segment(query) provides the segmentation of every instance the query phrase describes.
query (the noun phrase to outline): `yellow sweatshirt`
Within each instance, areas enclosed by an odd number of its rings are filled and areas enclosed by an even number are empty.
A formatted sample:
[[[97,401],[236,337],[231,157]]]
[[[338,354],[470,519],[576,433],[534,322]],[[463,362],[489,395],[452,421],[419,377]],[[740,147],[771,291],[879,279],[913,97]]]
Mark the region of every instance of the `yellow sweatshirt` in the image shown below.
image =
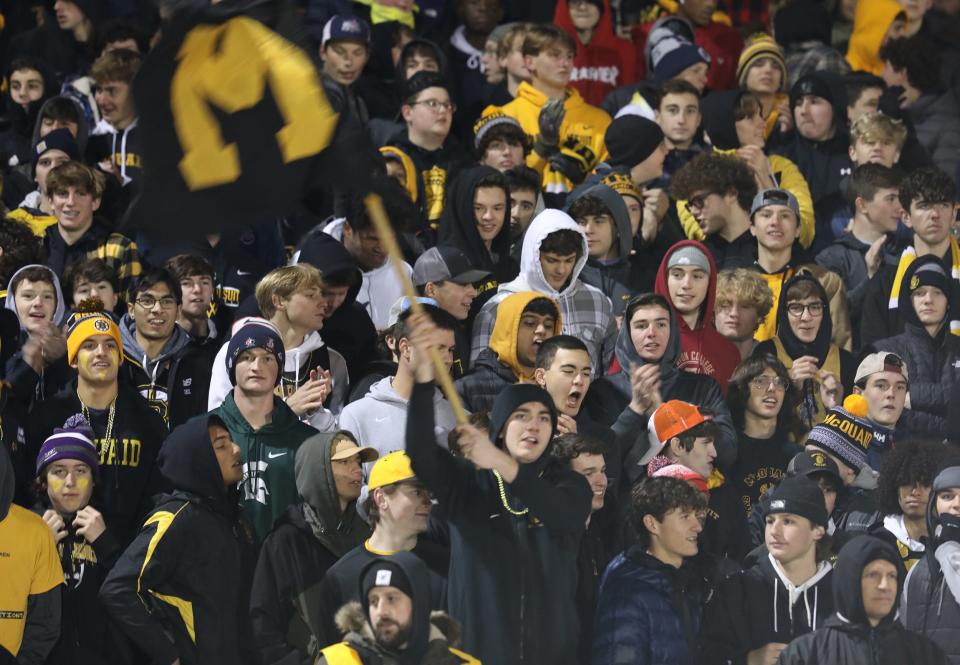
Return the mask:
[[[540,298],[550,299],[545,295],[535,291],[523,291],[511,295],[500,302],[497,306],[495,322],[488,345],[496,354],[501,363],[509,367],[519,379],[529,382],[533,380],[533,368],[528,368],[520,363],[517,352],[520,321],[524,310],[531,301]],[[559,314],[554,324],[554,335],[560,334],[562,330],[562,321]],[[557,306],[558,314],[561,309]]]
[[[866,71],[879,76],[883,69],[883,63],[879,57],[879,51],[886,34],[897,15],[904,12],[903,7],[895,0],[857,0],[853,29],[849,43],[846,58],[852,69]]]
[[[574,151],[584,157],[590,171],[607,157],[604,135],[612,119],[605,111],[587,103],[575,89],[567,88],[564,106],[566,113],[560,128],[560,146]],[[540,131],[538,121],[540,111],[550,98],[526,82],[521,82],[515,99],[502,107],[488,107],[484,112],[484,116],[498,110],[516,119],[532,143]],[[553,172],[547,161],[532,150],[527,158],[527,165],[543,175],[542,187],[546,192],[570,192],[575,185],[561,174]]]
[[[779,155],[768,155],[772,171],[781,188],[789,191],[796,197],[800,210],[800,231],[799,240],[802,246],[807,249],[812,245],[815,235],[815,220],[813,203],[808,184],[796,165],[791,160]],[[676,204],[681,223],[688,238],[702,241],[705,237],[696,220],[686,207],[686,200],[679,200]],[[736,150],[723,150],[714,149],[716,153],[733,155]]]

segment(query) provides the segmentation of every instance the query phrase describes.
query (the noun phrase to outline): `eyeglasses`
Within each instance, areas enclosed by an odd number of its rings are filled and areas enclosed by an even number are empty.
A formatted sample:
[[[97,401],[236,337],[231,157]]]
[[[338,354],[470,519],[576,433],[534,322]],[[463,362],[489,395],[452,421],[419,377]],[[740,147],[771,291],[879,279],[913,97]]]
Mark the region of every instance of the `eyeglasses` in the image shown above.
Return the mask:
[[[702,210],[708,197],[714,193],[712,192],[708,192],[703,194],[699,194],[691,197],[685,204],[687,211],[693,214],[697,211]]]
[[[823,315],[824,311],[824,304],[821,302],[805,304],[799,303],[791,303],[787,305],[787,310],[790,315],[796,318],[802,318],[805,311],[809,313],[811,317],[817,318]]]
[[[442,111],[448,111],[452,113],[456,112],[456,107],[455,103],[448,101],[441,101],[433,99],[427,99],[413,102],[409,105],[414,106],[420,104],[426,105],[429,109],[435,113]]]
[[[750,385],[757,390],[764,391],[768,390],[770,386],[773,386],[776,390],[785,391],[789,383],[780,376],[773,376],[759,375],[750,380]]]
[[[158,302],[162,309],[170,309],[176,306],[177,300],[173,297],[169,296],[165,296],[158,299],[149,295],[143,295],[138,297],[135,302],[143,308],[148,310],[153,309]]]

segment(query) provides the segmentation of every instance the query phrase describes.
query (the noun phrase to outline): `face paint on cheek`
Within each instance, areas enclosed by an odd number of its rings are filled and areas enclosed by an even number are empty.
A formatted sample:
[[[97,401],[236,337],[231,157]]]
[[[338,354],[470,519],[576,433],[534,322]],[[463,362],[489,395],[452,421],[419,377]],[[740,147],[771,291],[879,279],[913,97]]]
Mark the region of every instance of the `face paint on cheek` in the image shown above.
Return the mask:
[[[48,483],[50,487],[54,492],[58,493],[62,491],[64,484],[64,480],[55,476],[48,479]]]
[[[90,483],[90,479],[86,477],[82,477],[77,479],[77,486],[79,490],[84,491],[88,488]]]

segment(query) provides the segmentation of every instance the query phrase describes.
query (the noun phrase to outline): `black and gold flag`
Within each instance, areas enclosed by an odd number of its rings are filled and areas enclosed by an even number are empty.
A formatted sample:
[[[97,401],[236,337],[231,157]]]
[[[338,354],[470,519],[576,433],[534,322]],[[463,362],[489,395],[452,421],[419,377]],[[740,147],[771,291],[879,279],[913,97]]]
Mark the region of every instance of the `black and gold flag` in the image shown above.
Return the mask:
[[[124,226],[166,233],[171,231],[212,232],[295,212],[304,198],[332,188],[334,182],[343,180],[358,160],[347,157],[364,149],[350,150],[338,128],[338,115],[325,97],[316,61],[296,43],[295,24],[286,3],[265,0],[240,7],[215,5],[179,14],[163,30],[163,37],[144,62],[132,86],[141,130],[144,175],[142,193],[129,210]]]

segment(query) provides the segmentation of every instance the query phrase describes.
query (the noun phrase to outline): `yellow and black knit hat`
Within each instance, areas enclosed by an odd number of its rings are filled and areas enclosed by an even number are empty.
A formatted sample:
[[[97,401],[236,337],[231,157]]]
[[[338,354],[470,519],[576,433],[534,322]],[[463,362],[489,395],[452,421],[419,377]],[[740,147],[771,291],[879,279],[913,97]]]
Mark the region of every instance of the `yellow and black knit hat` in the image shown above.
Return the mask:
[[[642,192],[633,182],[628,174],[613,172],[602,178],[602,184],[608,186],[622,196],[632,196],[642,203],[643,199]]]
[[[478,119],[474,125],[475,142],[474,142],[475,148],[479,150],[482,144],[485,134],[494,127],[500,125],[506,125],[514,127],[520,136],[525,136],[521,125],[515,118],[497,110],[483,115]]]
[[[121,334],[118,326],[109,316],[100,311],[93,309],[86,310],[82,307],[72,318],[67,333],[67,358],[68,364],[72,364],[82,344],[89,338],[96,335],[105,335],[113,338],[116,343],[119,354],[119,362],[123,363],[123,344]]]
[[[749,38],[740,55],[736,72],[738,84],[741,88],[746,88],[747,73],[750,67],[758,62],[761,58],[768,57],[773,59],[781,71],[780,92],[786,91],[787,81],[787,71],[784,53],[779,45],[771,36],[764,33],[757,33]]]

